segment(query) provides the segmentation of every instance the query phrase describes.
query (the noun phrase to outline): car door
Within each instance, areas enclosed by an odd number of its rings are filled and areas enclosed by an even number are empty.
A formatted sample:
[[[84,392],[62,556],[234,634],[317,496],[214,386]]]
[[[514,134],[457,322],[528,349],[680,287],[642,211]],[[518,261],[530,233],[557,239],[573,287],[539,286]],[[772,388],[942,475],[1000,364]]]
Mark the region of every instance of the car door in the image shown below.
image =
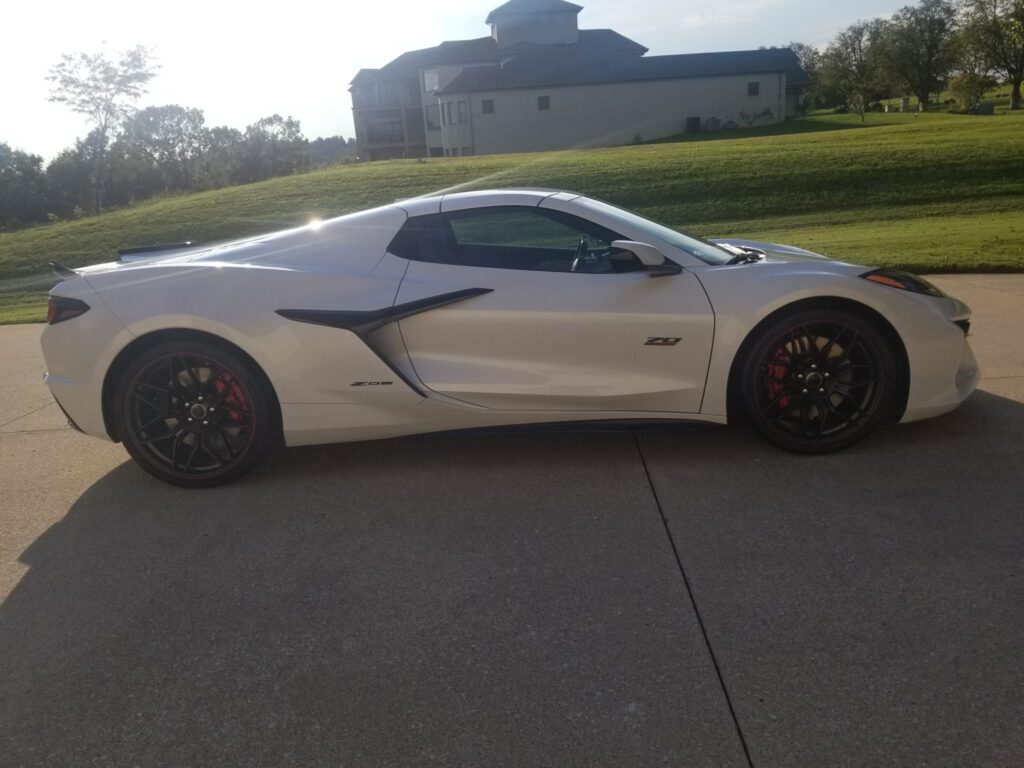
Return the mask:
[[[400,319],[400,332],[416,375],[429,390],[466,403],[494,409],[542,411],[557,410],[620,412],[699,412],[712,342],[714,319],[709,302],[695,275],[684,271],[677,275],[650,277],[631,253],[615,251],[609,244],[620,237],[602,226],[566,213],[529,206],[502,206],[411,217],[390,250],[410,261],[397,296],[396,307],[425,305],[438,297],[452,297],[450,303]]]

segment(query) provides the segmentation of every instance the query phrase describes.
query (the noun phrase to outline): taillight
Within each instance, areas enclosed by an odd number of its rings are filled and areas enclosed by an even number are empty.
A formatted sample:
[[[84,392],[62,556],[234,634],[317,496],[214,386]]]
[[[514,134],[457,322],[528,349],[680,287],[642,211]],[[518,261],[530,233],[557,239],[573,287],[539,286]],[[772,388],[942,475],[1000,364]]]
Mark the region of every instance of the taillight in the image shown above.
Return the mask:
[[[89,310],[89,306],[83,301],[76,299],[50,295],[48,305],[47,320],[48,324],[54,324],[80,316]]]

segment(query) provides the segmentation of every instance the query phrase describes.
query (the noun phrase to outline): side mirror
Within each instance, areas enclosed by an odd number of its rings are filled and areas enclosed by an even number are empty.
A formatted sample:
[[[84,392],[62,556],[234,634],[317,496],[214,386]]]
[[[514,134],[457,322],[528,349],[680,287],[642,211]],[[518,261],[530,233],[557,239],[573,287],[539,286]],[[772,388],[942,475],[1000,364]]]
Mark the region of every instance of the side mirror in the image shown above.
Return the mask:
[[[640,242],[624,240],[615,240],[610,244],[612,248],[626,251],[632,253],[641,263],[644,267],[643,271],[653,277],[679,274],[683,271],[680,265],[666,258],[656,247]]]

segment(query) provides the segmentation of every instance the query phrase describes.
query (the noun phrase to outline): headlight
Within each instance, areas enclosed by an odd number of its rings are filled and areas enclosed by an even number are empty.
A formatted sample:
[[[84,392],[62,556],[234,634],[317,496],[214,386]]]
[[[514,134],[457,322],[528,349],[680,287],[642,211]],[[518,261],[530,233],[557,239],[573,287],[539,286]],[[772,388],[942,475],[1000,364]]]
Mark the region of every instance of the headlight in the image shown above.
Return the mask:
[[[875,269],[859,276],[865,279],[883,285],[894,288],[937,297],[943,297],[947,296],[941,290],[923,278],[905,271],[888,269]]]

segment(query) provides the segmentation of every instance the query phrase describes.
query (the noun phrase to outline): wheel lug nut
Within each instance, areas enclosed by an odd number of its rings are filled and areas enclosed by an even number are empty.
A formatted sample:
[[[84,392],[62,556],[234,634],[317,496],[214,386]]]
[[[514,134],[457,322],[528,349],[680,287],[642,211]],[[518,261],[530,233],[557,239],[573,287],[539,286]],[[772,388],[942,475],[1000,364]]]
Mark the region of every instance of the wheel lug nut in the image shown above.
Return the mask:
[[[807,389],[803,389],[802,392],[802,394],[808,394],[809,390]]]
[[[192,417],[188,417],[187,421],[190,422],[194,421],[193,420]]]
[[[209,422],[206,420],[202,421],[203,425],[208,425]]]
[[[827,372],[823,374],[825,378],[830,378],[830,374]]]
[[[819,391],[819,393],[824,393],[825,391],[825,389],[824,388],[820,388]]]
[[[811,366],[812,370],[816,370],[817,369],[817,365],[816,364],[812,364]]]
[[[803,374],[797,374],[796,378],[798,379],[802,379],[804,378]]]
[[[198,401],[203,401],[203,396],[200,395],[198,398]]]

